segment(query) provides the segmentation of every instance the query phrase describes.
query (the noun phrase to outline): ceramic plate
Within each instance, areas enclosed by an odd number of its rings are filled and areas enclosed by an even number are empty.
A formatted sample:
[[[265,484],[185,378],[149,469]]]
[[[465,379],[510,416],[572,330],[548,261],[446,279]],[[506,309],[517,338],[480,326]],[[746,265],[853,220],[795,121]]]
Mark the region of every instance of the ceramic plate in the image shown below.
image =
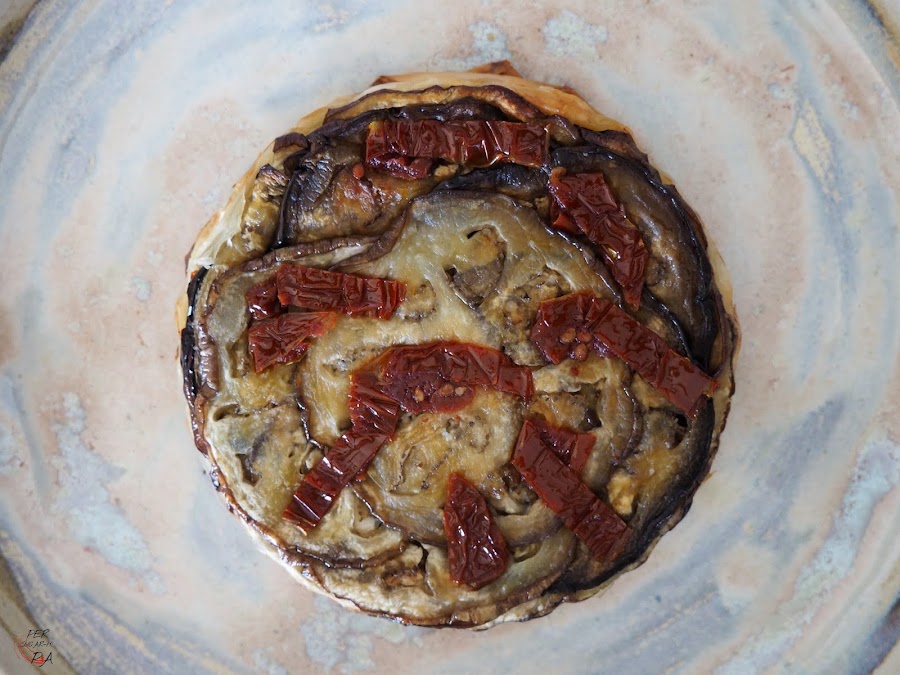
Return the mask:
[[[897,43],[891,41],[891,17],[869,2],[531,2],[333,2],[93,1],[74,3],[41,0],[0,69],[0,548],[8,573],[0,599],[0,665],[9,672],[28,667],[15,653],[12,637],[49,628],[50,672],[240,672],[614,672],[852,672],[900,670],[898,595],[900,588],[900,306],[898,288],[900,185]],[[261,148],[303,114],[341,94],[362,90],[381,73],[463,68],[507,58],[527,77],[572,86],[596,107],[631,126],[638,142],[698,211],[730,270],[744,340],[736,368],[737,390],[718,456],[685,521],[663,539],[644,566],[622,577],[603,595],[525,624],[504,625],[481,633],[411,628],[351,613],[297,586],[279,566],[258,552],[212,488],[190,437],[176,362],[175,302],[181,290],[185,252]]]

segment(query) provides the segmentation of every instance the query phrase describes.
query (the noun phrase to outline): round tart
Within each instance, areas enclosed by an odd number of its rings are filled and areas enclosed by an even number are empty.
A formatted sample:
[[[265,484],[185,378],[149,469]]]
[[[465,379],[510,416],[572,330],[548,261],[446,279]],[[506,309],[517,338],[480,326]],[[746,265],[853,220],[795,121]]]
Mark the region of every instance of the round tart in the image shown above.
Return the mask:
[[[237,186],[227,205],[202,230],[188,258],[187,292],[179,307],[181,363],[196,445],[209,462],[212,482],[262,545],[305,585],[365,612],[419,625],[474,627],[544,615],[565,600],[582,600],[646,557],[655,541],[684,515],[715,454],[733,389],[731,365],[737,336],[723,270],[692,209],[639,151],[626,128],[595,111],[572,91],[524,80],[505,62],[466,73],[430,73],[381,78],[363,94],[309,114],[267,147]]]

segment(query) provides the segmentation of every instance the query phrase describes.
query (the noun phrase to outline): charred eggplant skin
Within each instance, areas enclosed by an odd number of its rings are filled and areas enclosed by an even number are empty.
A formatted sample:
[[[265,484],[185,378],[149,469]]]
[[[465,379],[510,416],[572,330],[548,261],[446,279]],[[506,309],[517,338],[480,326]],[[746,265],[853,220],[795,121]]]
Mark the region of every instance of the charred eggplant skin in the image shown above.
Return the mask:
[[[183,379],[183,390],[186,398],[191,404],[195,401],[199,388],[195,363],[197,347],[194,327],[200,288],[209,269],[205,267],[197,271],[190,280],[187,290],[187,323],[181,332],[180,341],[180,362]]]

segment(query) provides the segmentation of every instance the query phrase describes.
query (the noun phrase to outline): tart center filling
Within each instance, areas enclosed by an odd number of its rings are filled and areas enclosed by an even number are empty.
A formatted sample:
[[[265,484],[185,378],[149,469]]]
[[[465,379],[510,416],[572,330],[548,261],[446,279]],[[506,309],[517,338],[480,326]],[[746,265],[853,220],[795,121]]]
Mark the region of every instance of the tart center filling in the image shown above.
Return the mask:
[[[561,237],[548,232],[534,211],[500,195],[475,195],[464,201],[449,195],[435,194],[415,201],[402,236],[391,252],[378,260],[355,267],[354,274],[405,281],[407,297],[388,320],[339,317],[334,328],[313,342],[299,369],[304,401],[310,412],[310,432],[320,442],[331,445],[349,425],[348,395],[352,373],[391,346],[445,340],[470,343],[502,350],[518,363],[540,367],[544,362],[528,336],[540,302],[577,289],[603,294],[607,290],[586,263],[580,252]]]

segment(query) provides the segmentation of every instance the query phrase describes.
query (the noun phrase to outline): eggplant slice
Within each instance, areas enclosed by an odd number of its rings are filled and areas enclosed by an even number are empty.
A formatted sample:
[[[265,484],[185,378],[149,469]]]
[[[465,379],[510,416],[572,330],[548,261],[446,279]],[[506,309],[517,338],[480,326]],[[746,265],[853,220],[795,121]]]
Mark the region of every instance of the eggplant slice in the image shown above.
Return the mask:
[[[711,249],[695,214],[651,165],[622,126],[593,111],[573,93],[515,78],[504,65],[500,71],[392,77],[357,99],[307,117],[263,153],[226,206],[202,232],[188,259],[188,294],[180,306],[180,364],[197,447],[207,456],[213,483],[269,554],[282,561],[304,584],[363,611],[408,623],[434,626],[479,627],[542,616],[562,602],[587,598],[623,571],[644,560],[657,539],[681,519],[713,460],[733,389],[732,366],[738,335],[719,259]],[[621,360],[591,353],[585,361],[548,364],[528,338],[541,301],[584,290],[621,306],[621,293],[594,246],[583,237],[551,228],[547,181],[556,166],[571,172],[601,171],[649,251],[641,308],[630,313],[712,376],[719,387],[692,418],[673,405]],[[527,402],[508,394],[481,390],[461,412],[402,415],[396,433],[308,535],[281,515],[301,480],[350,426],[350,375],[390,346],[453,339],[492,347],[532,370],[536,394]],[[272,278],[279,265],[287,262],[405,282],[404,301],[388,320],[339,316],[333,329],[313,341],[301,360],[256,372],[248,349],[247,289]],[[544,124],[550,135],[548,161],[539,169],[506,164],[477,169],[438,163],[424,180],[405,180],[365,167],[367,126],[387,117],[402,119],[530,121]],[[528,415],[593,435],[596,443],[579,476],[634,532],[621,556],[600,562],[529,487],[510,462],[521,424]],[[500,578],[476,591],[450,581],[442,512],[449,476],[461,472],[480,491],[510,550],[509,566]]]

